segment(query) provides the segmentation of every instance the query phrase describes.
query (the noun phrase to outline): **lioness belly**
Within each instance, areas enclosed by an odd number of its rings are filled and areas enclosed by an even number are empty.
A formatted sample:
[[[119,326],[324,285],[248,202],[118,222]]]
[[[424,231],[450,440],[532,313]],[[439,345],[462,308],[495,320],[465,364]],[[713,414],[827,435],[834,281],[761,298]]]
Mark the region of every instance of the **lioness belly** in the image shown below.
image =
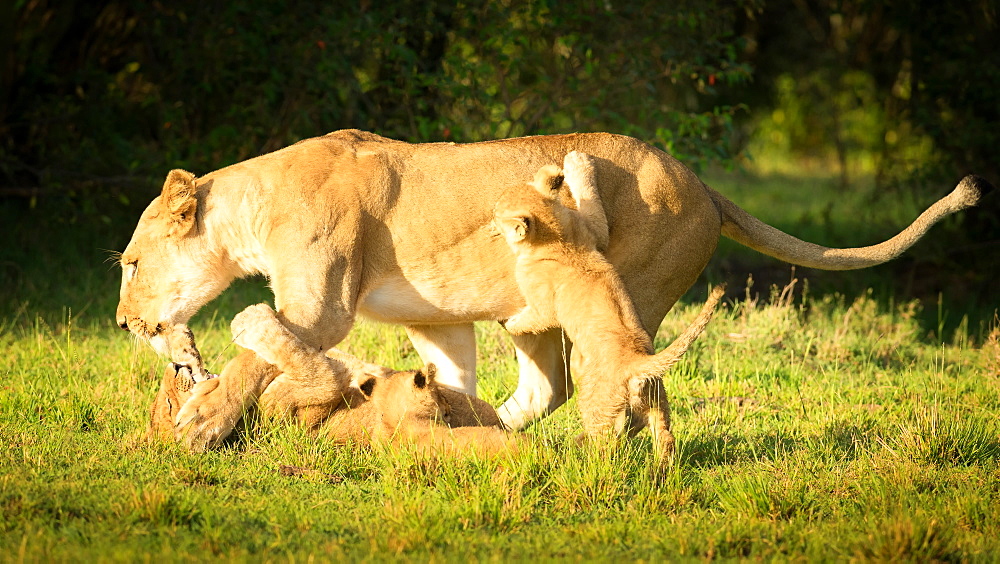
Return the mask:
[[[363,295],[358,305],[358,313],[368,318],[384,322],[406,324],[461,323],[482,320],[505,319],[523,307],[523,300],[512,280],[508,281],[473,277],[463,278],[434,279],[422,276],[409,278],[400,273],[384,277]]]

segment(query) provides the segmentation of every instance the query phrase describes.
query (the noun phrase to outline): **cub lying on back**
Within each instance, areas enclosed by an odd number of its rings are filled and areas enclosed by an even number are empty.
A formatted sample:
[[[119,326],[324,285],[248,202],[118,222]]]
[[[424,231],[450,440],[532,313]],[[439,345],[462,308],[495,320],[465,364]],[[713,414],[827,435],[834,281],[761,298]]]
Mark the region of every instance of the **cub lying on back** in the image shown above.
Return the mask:
[[[512,334],[535,333],[561,326],[573,343],[578,365],[574,365],[574,377],[582,419],[587,435],[597,436],[613,431],[635,433],[643,427],[650,427],[659,456],[671,456],[675,443],[670,428],[670,417],[661,377],[682,356],[707,325],[724,290],[715,288],[695,321],[665,350],[654,356],[651,337],[644,331],[622,281],[600,251],[608,240],[608,227],[596,188],[591,158],[575,151],[565,156],[563,172],[551,164],[540,169],[530,183],[507,190],[495,208],[495,222],[516,257],[515,277],[528,306],[506,321],[505,326]]]
[[[494,408],[482,400],[438,385],[435,379],[437,371],[433,363],[417,371],[398,372],[361,362],[335,350],[328,356],[308,348],[280,323],[270,306],[259,304],[248,308],[234,318],[232,327],[236,342],[267,360],[279,374],[271,382],[282,380],[291,385],[269,386],[259,400],[259,408],[269,417],[290,416],[309,428],[338,442],[410,444],[422,449],[447,452],[473,451],[484,455],[516,448],[521,439],[504,431]],[[172,440],[175,418],[181,406],[192,394],[193,377],[188,367],[172,364],[167,367],[151,415],[151,434]],[[298,390],[295,398],[279,396],[282,390]],[[306,373],[311,387],[297,385]],[[218,378],[227,378],[225,370]]]

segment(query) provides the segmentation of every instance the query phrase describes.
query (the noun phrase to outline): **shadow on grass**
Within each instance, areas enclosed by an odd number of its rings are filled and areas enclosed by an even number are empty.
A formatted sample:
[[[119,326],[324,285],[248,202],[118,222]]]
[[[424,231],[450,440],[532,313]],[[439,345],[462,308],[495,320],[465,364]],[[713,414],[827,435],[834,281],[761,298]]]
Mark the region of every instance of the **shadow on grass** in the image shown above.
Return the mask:
[[[837,422],[826,425],[819,439],[828,446],[832,452],[840,458],[851,460],[857,459],[862,452],[869,450],[876,439],[877,428],[875,423],[869,419],[857,423],[849,422]]]
[[[747,462],[776,461],[786,458],[788,454],[801,448],[804,442],[800,439],[775,433],[768,433],[748,437],[729,434],[700,433],[688,439],[679,441],[677,453],[678,462],[682,465],[703,468],[734,465]]]

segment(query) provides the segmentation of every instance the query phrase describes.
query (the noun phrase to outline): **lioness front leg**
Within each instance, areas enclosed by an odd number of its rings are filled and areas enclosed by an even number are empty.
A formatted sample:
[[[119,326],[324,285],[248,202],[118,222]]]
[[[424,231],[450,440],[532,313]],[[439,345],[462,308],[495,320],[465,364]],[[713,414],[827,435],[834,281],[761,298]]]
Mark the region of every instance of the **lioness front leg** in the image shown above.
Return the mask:
[[[223,373],[228,377],[221,383],[222,377],[204,382],[195,387],[193,396],[181,409],[177,419],[176,435],[192,450],[202,450],[219,445],[230,433],[247,408],[255,404],[260,396],[279,373],[278,369],[251,351],[245,351],[228,365]],[[335,345],[345,337],[353,323],[353,307],[341,302],[333,302],[311,291],[307,283],[305,289],[297,284],[284,284],[274,281],[276,303],[281,304],[283,296],[298,296],[296,300],[276,312],[276,318],[308,347],[319,353]],[[309,387],[314,381],[322,381],[322,376],[301,373],[301,378],[284,387]],[[340,296],[339,291],[323,289],[331,295]],[[275,390],[275,398],[284,395],[280,390]]]
[[[298,414],[300,410],[316,411],[310,408],[325,407],[328,412],[341,402],[352,377],[350,369],[340,361],[307,346],[278,319],[276,313],[265,303],[250,306],[235,317],[231,324],[234,341],[241,346],[254,351],[267,362],[277,367],[283,374],[268,387],[266,394],[267,411],[271,416],[280,413]]]
[[[229,362],[218,377],[197,383],[191,390],[192,394],[176,414],[174,431],[175,437],[191,451],[199,452],[219,446],[229,435],[246,410],[252,405],[267,386],[279,373],[278,369],[264,361],[252,351],[246,350]]]

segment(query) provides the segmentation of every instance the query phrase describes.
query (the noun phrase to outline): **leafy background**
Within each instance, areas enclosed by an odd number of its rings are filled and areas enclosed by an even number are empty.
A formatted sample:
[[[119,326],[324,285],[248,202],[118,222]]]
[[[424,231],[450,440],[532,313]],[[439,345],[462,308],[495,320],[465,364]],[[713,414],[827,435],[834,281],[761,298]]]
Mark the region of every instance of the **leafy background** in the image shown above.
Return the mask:
[[[140,210],[156,193],[166,171],[177,166],[201,174],[336,129],[354,127],[409,141],[477,141],[510,136],[577,131],[610,131],[632,135],[659,146],[728,190],[736,201],[784,229],[828,245],[863,245],[890,235],[969,171],[997,181],[1000,66],[988,61],[998,50],[997,3],[986,0],[943,6],[864,0],[772,0],[641,2],[523,0],[395,2],[149,1],[13,0],[0,8],[0,218],[6,222],[0,247],[0,304],[9,312],[59,291],[45,276],[53,265],[76,259],[99,265],[106,251],[123,248]],[[994,197],[978,209],[949,220],[900,261],[860,276],[857,291],[881,283],[903,297],[951,301],[987,320],[997,304],[993,286],[1000,262],[1000,214]],[[723,244],[715,276],[787,280],[787,267]],[[818,290],[843,287],[844,279],[808,271]],[[810,199],[829,203],[805,215],[790,203]]]
[[[355,127],[410,141],[473,141],[514,135],[603,130],[634,135],[669,151],[750,212],[793,234],[826,245],[864,245],[887,237],[970,171],[998,181],[996,131],[1000,74],[996,2],[979,0],[951,5],[873,0],[601,1],[371,2],[11,0],[0,4],[0,351],[6,359],[0,377],[0,561],[280,560],[451,561],[463,559],[620,560],[739,559],[905,561],[996,561],[1000,550],[1000,328],[995,328],[1000,240],[996,196],[938,226],[913,251],[883,267],[842,274],[794,269],[723,240],[705,277],[729,282],[736,295],[666,380],[679,447],[678,460],[665,470],[655,466],[646,434],[603,453],[576,446],[580,425],[573,401],[525,433],[541,447],[518,460],[426,461],[409,453],[338,447],[292,426],[263,422],[230,448],[198,455],[143,437],[163,360],[114,325],[119,273],[106,257],[124,247],[139,215],[172,167],[202,173],[338,128]],[[208,364],[218,368],[234,355],[228,320],[245,306],[271,297],[263,280],[240,281],[191,321]],[[513,348],[499,325],[477,323],[479,395],[497,405],[517,385]],[[401,327],[361,322],[340,347],[371,361],[406,369],[420,364]],[[679,304],[659,329],[658,349],[684,327],[699,305]]]

